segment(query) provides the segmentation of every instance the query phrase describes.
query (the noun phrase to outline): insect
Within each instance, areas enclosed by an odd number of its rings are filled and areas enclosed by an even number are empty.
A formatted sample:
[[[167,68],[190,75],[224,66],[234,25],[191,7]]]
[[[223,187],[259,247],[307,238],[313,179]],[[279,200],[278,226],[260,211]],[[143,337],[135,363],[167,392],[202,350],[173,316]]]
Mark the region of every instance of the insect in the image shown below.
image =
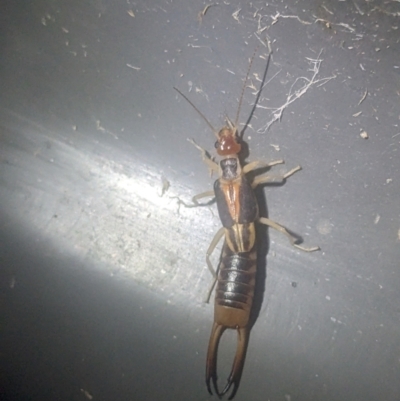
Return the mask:
[[[200,151],[204,161],[211,170],[219,174],[219,178],[215,181],[213,191],[208,191],[193,197],[194,204],[199,205],[198,200],[208,196],[215,196],[222,227],[215,235],[206,253],[206,261],[209,269],[215,278],[208,299],[216,283],[214,314],[214,321],[210,337],[206,362],[206,383],[208,391],[212,395],[212,388],[219,397],[225,395],[232,388],[229,399],[233,398],[238,390],[244,365],[250,332],[250,316],[255,288],[258,245],[256,235],[255,224],[260,223],[276,229],[287,236],[293,246],[307,252],[317,251],[320,247],[305,248],[298,244],[299,239],[288,232],[286,228],[268,218],[259,216],[258,205],[254,190],[259,185],[284,180],[302,168],[297,167],[280,176],[260,175],[251,180],[247,177],[248,173],[260,168],[268,168],[285,162],[280,160],[267,163],[255,161],[246,164],[241,161],[242,135],[239,131],[238,122],[243,96],[250,69],[255,53],[249,65],[238,107],[235,122],[226,117],[226,125],[218,132],[190,100],[178,89],[174,88],[200,115],[215,134],[217,138],[215,145],[217,153],[220,158],[219,164],[214,161],[202,147],[191,141]],[[225,387],[220,392],[217,382],[217,351],[222,334],[227,328],[237,330],[238,338],[235,358]],[[212,265],[210,257],[222,237],[224,241],[217,271]]]

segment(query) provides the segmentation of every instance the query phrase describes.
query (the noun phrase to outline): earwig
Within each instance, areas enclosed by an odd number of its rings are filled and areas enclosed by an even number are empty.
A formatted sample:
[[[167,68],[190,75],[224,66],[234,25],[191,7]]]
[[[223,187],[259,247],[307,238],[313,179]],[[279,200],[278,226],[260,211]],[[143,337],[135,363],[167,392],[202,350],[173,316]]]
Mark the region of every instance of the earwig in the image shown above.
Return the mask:
[[[239,103],[235,123],[226,118],[226,125],[217,132],[206,118],[186,96],[176,88],[173,88],[191,104],[217,136],[216,150],[221,159],[218,165],[207,152],[193,141],[190,141],[201,151],[204,161],[211,170],[219,173],[219,178],[215,181],[213,191],[208,191],[193,197],[194,204],[199,205],[198,200],[208,196],[215,196],[219,215],[223,227],[215,235],[206,253],[207,265],[215,279],[208,298],[216,283],[214,314],[214,321],[209,342],[206,364],[206,383],[208,391],[212,395],[212,388],[219,397],[225,395],[233,386],[229,401],[235,396],[239,386],[244,365],[250,332],[250,319],[256,281],[257,257],[257,245],[255,223],[260,223],[276,229],[288,237],[293,246],[307,252],[317,251],[320,247],[305,248],[298,244],[299,240],[286,230],[286,228],[266,217],[259,217],[258,206],[254,190],[258,185],[279,181],[283,182],[290,176],[301,169],[300,165],[281,176],[272,176],[264,175],[256,177],[251,181],[246,174],[259,168],[268,168],[285,162],[281,160],[266,163],[256,161],[245,164],[241,163],[240,157],[242,138],[238,129],[238,120],[245,87],[255,52],[250,62]],[[220,338],[227,328],[236,329],[238,336],[236,353],[228,380],[222,391],[219,390],[217,382],[217,354]],[[218,267],[216,272],[209,258],[223,236],[224,242]]]

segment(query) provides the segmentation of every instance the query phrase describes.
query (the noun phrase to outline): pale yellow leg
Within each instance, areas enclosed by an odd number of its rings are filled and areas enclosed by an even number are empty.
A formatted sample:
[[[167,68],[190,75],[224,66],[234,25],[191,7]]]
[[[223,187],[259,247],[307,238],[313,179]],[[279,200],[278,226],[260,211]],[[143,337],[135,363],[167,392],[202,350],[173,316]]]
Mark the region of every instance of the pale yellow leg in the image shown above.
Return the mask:
[[[199,205],[198,200],[206,197],[214,197],[215,195],[214,191],[212,190],[208,191],[206,191],[202,193],[195,195],[192,199],[192,200],[195,205],[196,206],[200,206],[200,203]]]
[[[278,161],[273,161],[269,163],[258,161],[254,161],[249,163],[242,168],[244,174],[245,174],[255,169],[260,168],[270,167],[274,166],[278,164],[284,164],[284,160],[276,160]]]
[[[206,303],[208,304],[210,301],[211,295],[217,282],[217,278],[216,276],[213,280],[212,285],[211,285],[206,297],[205,302]]]
[[[259,217],[259,222],[263,224],[271,227],[282,233],[287,236],[291,244],[295,247],[303,251],[307,252],[311,252],[316,251],[321,249],[318,246],[309,248],[302,247],[301,245],[296,244],[297,238],[293,236],[288,232],[286,228],[275,222],[269,219],[264,217]]]
[[[206,150],[201,147],[192,139],[188,139],[189,142],[191,143],[201,152],[203,161],[204,161],[212,172],[214,172],[218,173],[219,171],[219,165],[215,162],[213,161],[209,155]]]
[[[208,205],[211,201],[207,202],[209,203],[201,204],[198,201],[198,200],[206,197],[214,197],[215,195],[214,191],[210,190],[211,191],[206,191],[197,195],[195,195],[192,199],[193,204],[188,204],[182,200],[178,197],[172,197],[170,198],[176,198],[178,201],[179,206],[181,204],[185,206],[187,208],[191,208],[204,206]]]
[[[219,241],[220,241],[224,234],[224,227],[221,227],[215,235],[211,243],[210,244],[208,249],[206,253],[206,259],[207,265],[210,271],[214,278],[216,278],[217,274],[211,263],[210,258],[211,255],[215,249]]]
[[[301,166],[298,166],[294,168],[285,174],[283,176],[284,180],[285,179],[292,175],[296,172],[301,170],[302,169]]]
[[[218,243],[224,235],[224,227],[223,227],[218,230],[209,246],[209,247],[206,253],[206,259],[207,265],[209,270],[213,276],[213,281],[211,286],[207,294],[207,295],[205,302],[208,304],[213,290],[217,281],[217,279],[218,267],[216,271],[211,262],[210,257],[213,252],[215,249]]]
[[[264,175],[257,177],[255,177],[252,183],[252,187],[253,189],[259,185],[261,184],[277,182],[281,182],[289,177],[299,170],[301,170],[301,166],[297,166],[283,175],[276,176],[270,175]]]

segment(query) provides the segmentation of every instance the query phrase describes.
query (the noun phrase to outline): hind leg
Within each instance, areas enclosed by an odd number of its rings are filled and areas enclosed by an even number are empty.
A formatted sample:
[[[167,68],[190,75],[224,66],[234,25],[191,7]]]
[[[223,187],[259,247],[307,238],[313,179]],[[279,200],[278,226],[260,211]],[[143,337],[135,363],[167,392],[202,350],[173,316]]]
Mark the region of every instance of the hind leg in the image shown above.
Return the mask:
[[[273,228],[287,236],[291,244],[295,247],[303,251],[308,252],[313,252],[321,249],[317,245],[316,247],[312,247],[308,248],[304,247],[296,243],[299,242],[299,238],[296,237],[289,233],[289,231],[283,226],[269,219],[264,217],[260,217],[258,221],[263,224]]]

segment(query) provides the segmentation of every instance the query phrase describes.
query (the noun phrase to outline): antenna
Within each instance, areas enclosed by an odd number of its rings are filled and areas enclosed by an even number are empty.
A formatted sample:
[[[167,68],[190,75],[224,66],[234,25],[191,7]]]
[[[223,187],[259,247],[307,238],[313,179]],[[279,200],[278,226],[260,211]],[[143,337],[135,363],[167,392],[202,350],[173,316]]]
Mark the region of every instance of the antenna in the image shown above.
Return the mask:
[[[237,127],[239,116],[242,104],[244,93],[249,75],[252,64],[259,47],[259,44],[255,49],[249,64],[246,76],[242,90],[240,98],[237,112],[234,126]]]
[[[187,102],[191,105],[204,120],[218,138],[218,135],[216,130],[215,129],[207,119],[198,109],[189,99],[188,97],[183,94],[180,90],[175,87],[173,87]]]

